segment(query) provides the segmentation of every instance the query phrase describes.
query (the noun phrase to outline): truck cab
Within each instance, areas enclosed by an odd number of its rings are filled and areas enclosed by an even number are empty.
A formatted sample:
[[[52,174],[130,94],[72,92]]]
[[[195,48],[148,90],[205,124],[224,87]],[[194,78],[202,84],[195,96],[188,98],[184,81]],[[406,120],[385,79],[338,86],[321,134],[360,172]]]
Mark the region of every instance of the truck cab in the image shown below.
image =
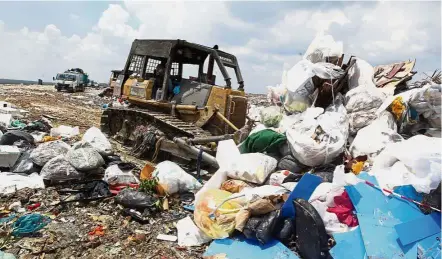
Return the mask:
[[[58,91],[65,90],[71,92],[84,91],[86,82],[83,81],[83,76],[82,74],[74,73],[68,73],[64,72],[66,73],[60,73],[55,77],[53,79],[55,83],[55,89]]]

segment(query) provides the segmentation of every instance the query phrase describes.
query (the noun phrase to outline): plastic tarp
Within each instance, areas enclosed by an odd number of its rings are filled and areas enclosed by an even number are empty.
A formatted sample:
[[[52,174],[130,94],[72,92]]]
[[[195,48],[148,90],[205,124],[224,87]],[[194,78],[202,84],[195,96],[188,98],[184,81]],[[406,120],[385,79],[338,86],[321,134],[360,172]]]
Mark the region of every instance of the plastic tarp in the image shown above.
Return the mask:
[[[164,161],[156,165],[155,169],[152,174],[153,177],[158,177],[159,183],[168,194],[172,194],[180,192],[184,192],[193,191],[199,190],[202,186],[194,177],[187,173],[179,166],[173,162],[169,161]]]
[[[30,156],[30,157],[34,163],[40,166],[44,166],[48,161],[57,156],[61,154],[65,154],[69,151],[71,147],[69,145],[62,141],[51,141],[49,142],[43,143],[38,146],[32,152]]]
[[[103,159],[100,154],[96,151],[90,143],[82,141],[84,142],[79,142],[75,143],[71,149],[67,152],[66,158],[71,164],[75,169],[85,171],[96,169],[100,167],[105,163]]]
[[[0,175],[1,180],[0,183],[0,193],[4,194],[8,194],[13,193],[18,190],[25,188],[39,189],[40,188],[44,189],[45,187],[42,177],[36,173],[26,176],[18,174],[2,172]]]
[[[101,155],[106,156],[110,155],[114,152],[112,152],[112,147],[110,143],[106,137],[99,129],[95,127],[91,127],[91,128],[87,130],[83,136],[82,140],[85,141],[89,142]]]
[[[302,164],[313,167],[329,163],[335,159],[344,149],[348,135],[348,124],[347,113],[342,103],[342,96],[338,95],[335,101],[336,108],[333,104],[323,113],[321,108],[310,108],[304,112],[302,120],[294,124],[292,129],[287,130],[286,135],[292,151],[293,156]]]
[[[422,135],[418,135],[412,137],[407,140],[401,142],[389,144],[374,160],[372,169],[369,173],[375,176],[381,188],[392,189],[397,186],[401,186],[410,184],[419,192],[428,193],[437,188],[441,181],[442,175],[442,164],[441,153],[442,139],[438,138],[429,137]]]
[[[59,155],[49,160],[43,167],[40,174],[45,180],[58,181],[76,180],[80,180],[84,177],[83,173],[79,172],[67,161],[63,155]]]

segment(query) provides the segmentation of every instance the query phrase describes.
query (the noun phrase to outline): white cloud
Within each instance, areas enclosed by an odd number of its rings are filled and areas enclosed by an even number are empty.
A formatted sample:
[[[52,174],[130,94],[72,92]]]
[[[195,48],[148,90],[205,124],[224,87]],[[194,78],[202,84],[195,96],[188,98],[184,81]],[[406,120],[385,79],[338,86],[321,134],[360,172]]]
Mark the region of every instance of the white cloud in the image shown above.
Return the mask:
[[[0,77],[35,79],[43,74],[50,78],[60,70],[72,67],[80,67],[87,71],[92,79],[106,81],[111,69],[121,69],[125,62],[132,41],[136,38],[178,38],[210,46],[217,44],[224,50],[236,55],[239,61],[247,89],[254,92],[265,91],[264,85],[279,84],[283,69],[288,69],[301,59],[303,53],[317,33],[324,31],[332,34],[335,40],[343,41],[345,56],[356,55],[365,59],[374,65],[381,63],[417,57],[418,63],[439,61],[440,51],[440,3],[422,2],[418,3],[406,2],[399,4],[395,2],[380,2],[369,5],[362,3],[348,3],[342,8],[280,10],[285,13],[272,24],[260,24],[258,28],[254,23],[246,22],[234,16],[225,2],[142,2],[128,1],[123,4],[112,4],[98,17],[98,21],[85,36],[72,35],[67,37],[55,24],[49,24],[41,32],[24,27],[18,30],[10,30],[4,22],[0,21],[0,57]],[[247,39],[245,43],[240,43],[232,34]],[[69,14],[70,19],[75,21],[79,18],[76,14]],[[217,83],[223,81],[218,73]],[[433,69],[427,67],[425,71]]]

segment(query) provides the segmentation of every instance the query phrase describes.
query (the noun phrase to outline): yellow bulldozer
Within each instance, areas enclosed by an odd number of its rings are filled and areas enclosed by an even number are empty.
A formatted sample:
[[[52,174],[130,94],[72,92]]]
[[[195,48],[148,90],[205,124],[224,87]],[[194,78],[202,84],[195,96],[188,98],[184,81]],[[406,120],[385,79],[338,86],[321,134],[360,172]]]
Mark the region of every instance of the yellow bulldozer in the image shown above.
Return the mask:
[[[244,83],[236,57],[228,53],[219,50],[217,44],[212,48],[182,40],[142,40],[136,39],[132,44],[124,69],[120,73],[113,86],[113,96],[125,101],[128,105],[113,106],[103,111],[101,122],[102,131],[126,143],[132,143],[134,152],[138,156],[143,156],[149,159],[156,158],[159,151],[187,160],[199,158],[208,163],[213,165],[217,163],[212,156],[216,141],[232,138],[232,134],[245,125],[247,113],[247,101],[244,90]],[[227,68],[234,72],[238,85],[238,89],[232,89],[231,78]],[[222,84],[217,85],[215,72],[216,67],[224,79]]]

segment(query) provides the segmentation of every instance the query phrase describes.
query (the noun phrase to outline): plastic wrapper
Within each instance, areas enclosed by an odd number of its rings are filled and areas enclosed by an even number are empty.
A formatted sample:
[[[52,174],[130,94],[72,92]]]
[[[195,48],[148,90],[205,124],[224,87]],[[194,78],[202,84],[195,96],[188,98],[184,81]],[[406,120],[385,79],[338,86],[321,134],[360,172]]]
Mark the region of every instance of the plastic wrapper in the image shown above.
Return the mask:
[[[290,171],[286,170],[282,170],[274,172],[270,175],[269,182],[270,185],[276,185],[278,186],[280,185],[285,181],[283,180],[291,174],[292,174]]]
[[[293,126],[293,129],[287,130],[286,134],[289,143],[290,143],[293,156],[302,164],[313,167],[329,163],[334,160],[337,156],[343,152],[348,136],[348,124],[347,113],[343,105],[340,101],[335,101],[337,107],[329,107],[324,113],[317,116],[316,110],[309,108],[305,113],[302,119]]]
[[[242,154],[233,159],[228,166],[224,167],[220,167],[220,171],[225,171],[230,178],[236,179],[258,184],[263,184],[270,173],[274,171],[277,165],[277,160],[271,157],[261,153],[250,153],[246,154]]]
[[[92,146],[92,145],[87,142],[79,142],[74,144],[72,148],[67,152],[66,158],[71,164],[74,168],[78,170],[85,171],[96,169],[100,167],[105,164],[104,160],[101,156]]]
[[[216,189],[211,189],[204,192],[204,195],[198,200],[196,200],[195,204],[194,219],[197,226],[208,236],[215,239],[221,239],[226,238],[234,231],[236,223],[235,221],[236,215],[243,206],[240,199],[235,199],[224,202],[222,206],[219,207],[213,215],[212,214],[217,207],[224,201],[232,195],[229,192]]]
[[[375,176],[379,184],[383,188],[392,189],[396,186],[401,186],[411,184],[418,192],[427,193],[437,188],[441,181],[442,175],[442,166],[441,152],[442,140],[439,138],[428,137],[423,135],[417,135],[403,141],[395,143],[389,143],[386,147],[374,160],[372,169],[369,173]]]
[[[139,183],[138,179],[132,174],[132,170],[123,170],[119,168],[118,164],[115,164],[110,166],[105,170],[105,174],[103,180],[107,182],[112,185],[127,184],[135,183]]]
[[[55,157],[60,155],[61,154],[66,154],[71,148],[70,146],[62,141],[53,141],[49,142],[43,143],[33,150],[30,156],[30,157],[34,163],[40,166],[44,166],[48,161]]]
[[[243,181],[239,180],[228,180],[224,182],[223,182],[220,189],[223,190],[233,193],[237,193],[242,191],[245,188],[251,187],[252,186]]]
[[[194,177],[186,173],[183,169],[173,162],[169,161],[164,161],[156,165],[155,169],[152,174],[153,177],[157,177],[161,186],[168,194],[172,194],[180,192],[196,191],[200,189],[202,186]]]
[[[84,178],[84,174],[78,171],[65,159],[63,155],[60,155],[53,158],[46,163],[41,170],[40,174],[45,180],[58,181],[76,180],[80,180]]]
[[[265,108],[260,111],[261,121],[265,126],[269,127],[278,126],[279,122],[281,121],[282,117],[281,109],[279,107],[275,106],[271,106]]]
[[[112,155],[113,151],[112,152],[112,147],[110,143],[107,139],[106,137],[99,129],[95,127],[92,127],[86,131],[83,136],[82,140],[88,142],[103,156]]]
[[[158,199],[151,195],[146,193],[141,192],[131,189],[123,189],[115,198],[116,203],[120,204],[125,207],[128,208],[143,211],[146,209],[154,210],[155,211],[157,206],[156,204],[158,203]]]
[[[61,125],[53,129],[52,127],[50,130],[50,136],[55,137],[63,137],[70,138],[80,134],[78,126],[74,127],[67,126],[63,125]]]

